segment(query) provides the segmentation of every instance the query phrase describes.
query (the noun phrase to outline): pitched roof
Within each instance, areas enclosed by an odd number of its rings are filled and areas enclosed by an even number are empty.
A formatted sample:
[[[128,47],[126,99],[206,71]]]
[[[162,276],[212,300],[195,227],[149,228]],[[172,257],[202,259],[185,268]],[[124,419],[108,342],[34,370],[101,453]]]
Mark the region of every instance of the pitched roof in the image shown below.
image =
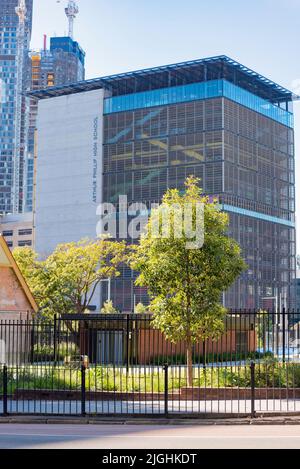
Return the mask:
[[[30,304],[33,311],[38,313],[38,306],[19,268],[3,236],[0,233],[0,266],[10,268],[13,270]]]

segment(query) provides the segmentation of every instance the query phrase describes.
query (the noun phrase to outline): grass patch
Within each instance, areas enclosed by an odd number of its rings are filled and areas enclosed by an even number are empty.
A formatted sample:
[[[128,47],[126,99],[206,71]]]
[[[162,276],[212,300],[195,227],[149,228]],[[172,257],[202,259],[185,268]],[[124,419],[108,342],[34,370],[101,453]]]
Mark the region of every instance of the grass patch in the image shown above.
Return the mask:
[[[232,352],[210,353],[206,354],[206,356],[196,354],[193,358],[194,363],[201,364],[232,362],[232,363],[242,361],[263,359],[264,358],[271,358],[274,356],[272,352],[257,352]],[[150,363],[152,365],[162,365],[166,364],[173,365],[186,365],[186,354],[175,354],[167,357],[163,355],[152,357]]]

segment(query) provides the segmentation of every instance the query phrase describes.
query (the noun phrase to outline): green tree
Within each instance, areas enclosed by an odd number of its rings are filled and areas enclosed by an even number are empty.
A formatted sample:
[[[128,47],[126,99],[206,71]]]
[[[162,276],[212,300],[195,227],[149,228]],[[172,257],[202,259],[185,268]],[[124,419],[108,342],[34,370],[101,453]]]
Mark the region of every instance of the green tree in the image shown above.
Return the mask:
[[[125,259],[125,244],[104,239],[94,240],[83,239],[78,242],[74,242],[58,245],[52,254],[45,261],[39,261],[36,253],[28,248],[19,248],[14,250],[13,254],[44,315],[51,316],[55,313],[83,313],[91,303],[98,285],[104,279],[117,277],[119,273],[118,268]]]
[[[43,294],[43,290],[47,285],[46,278],[44,282],[45,275],[44,266],[43,262],[38,261],[38,256],[32,248],[26,247],[20,247],[14,249],[13,254],[14,258],[18,265],[31,291],[34,296],[36,301],[40,304]]]
[[[229,216],[220,210],[217,200],[211,201],[209,197],[202,195],[202,191],[198,185],[198,179],[191,176],[185,180],[185,192],[180,192],[176,189],[171,189],[166,192],[159,207],[152,210],[146,231],[141,237],[138,245],[133,247],[133,253],[131,257],[131,267],[140,273],[136,281],[136,285],[148,287],[151,302],[149,308],[153,315],[153,325],[164,332],[165,336],[173,342],[184,341],[186,345],[186,352],[188,385],[191,386],[193,377],[192,358],[193,343],[210,338],[216,340],[223,333],[226,310],[220,302],[222,293],[227,290],[234,281],[246,267],[241,255],[238,243],[228,236]],[[188,230],[182,221],[186,209],[190,214],[193,230]],[[200,230],[205,237],[202,248],[196,240],[201,238]],[[202,210],[203,216],[202,223],[199,227],[199,214]],[[165,213],[169,214],[169,222],[166,228]],[[194,240],[191,236],[194,229]]]

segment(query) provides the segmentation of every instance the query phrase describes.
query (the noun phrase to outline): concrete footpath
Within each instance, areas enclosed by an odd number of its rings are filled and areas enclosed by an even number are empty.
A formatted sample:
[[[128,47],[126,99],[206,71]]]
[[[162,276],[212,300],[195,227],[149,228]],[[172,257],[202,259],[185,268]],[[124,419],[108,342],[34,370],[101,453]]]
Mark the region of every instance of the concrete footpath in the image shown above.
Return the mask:
[[[300,425],[300,415],[278,416],[273,416],[259,415],[255,418],[194,418],[150,418],[133,417],[123,418],[110,416],[108,417],[77,417],[55,416],[0,416],[0,424],[44,424],[83,425],[164,425],[162,426],[171,425],[200,425],[258,425]]]

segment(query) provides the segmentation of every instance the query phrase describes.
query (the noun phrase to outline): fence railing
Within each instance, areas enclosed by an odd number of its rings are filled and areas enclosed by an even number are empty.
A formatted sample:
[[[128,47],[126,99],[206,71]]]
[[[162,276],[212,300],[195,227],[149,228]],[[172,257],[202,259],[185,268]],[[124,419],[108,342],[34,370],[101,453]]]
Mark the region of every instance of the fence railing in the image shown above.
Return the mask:
[[[113,414],[170,416],[179,414],[204,415],[254,415],[264,412],[300,412],[300,311],[230,311],[225,319],[223,335],[217,340],[196,341],[193,348],[193,364],[192,381],[187,379],[186,350],[184,341],[176,344],[169,342],[160,331],[153,328],[151,315],[98,315],[64,316],[53,320],[0,321],[0,388],[0,414],[51,414],[78,415]]]
[[[66,316],[49,320],[0,320],[0,363],[14,364],[37,363],[62,363],[69,357],[77,355],[88,355],[90,363],[106,365],[111,364],[128,366],[153,365],[161,366],[166,363],[173,365],[183,365],[186,361],[186,353],[184,340],[175,344],[166,339],[162,333],[151,326],[151,315],[139,315],[135,314],[103,315]],[[193,360],[196,365],[214,362],[234,362],[252,358],[258,359],[268,355],[275,356],[283,361],[299,358],[300,344],[300,311],[282,311],[278,312],[230,311],[227,315],[224,325],[224,331],[218,340],[197,341],[193,348]]]
[[[181,365],[176,367],[168,365],[149,369],[147,373],[141,367],[125,371],[118,367],[69,368],[61,366],[54,367],[36,366],[0,366],[0,414],[7,415],[11,414],[100,415],[151,415],[168,417],[180,414],[185,414],[202,416],[209,414],[219,415],[254,416],[261,413],[300,413],[300,392],[299,381],[295,383],[295,377],[299,375],[299,364],[274,362],[266,363],[253,362],[232,366],[227,365],[204,367],[194,366],[192,385],[187,385],[186,366]]]

